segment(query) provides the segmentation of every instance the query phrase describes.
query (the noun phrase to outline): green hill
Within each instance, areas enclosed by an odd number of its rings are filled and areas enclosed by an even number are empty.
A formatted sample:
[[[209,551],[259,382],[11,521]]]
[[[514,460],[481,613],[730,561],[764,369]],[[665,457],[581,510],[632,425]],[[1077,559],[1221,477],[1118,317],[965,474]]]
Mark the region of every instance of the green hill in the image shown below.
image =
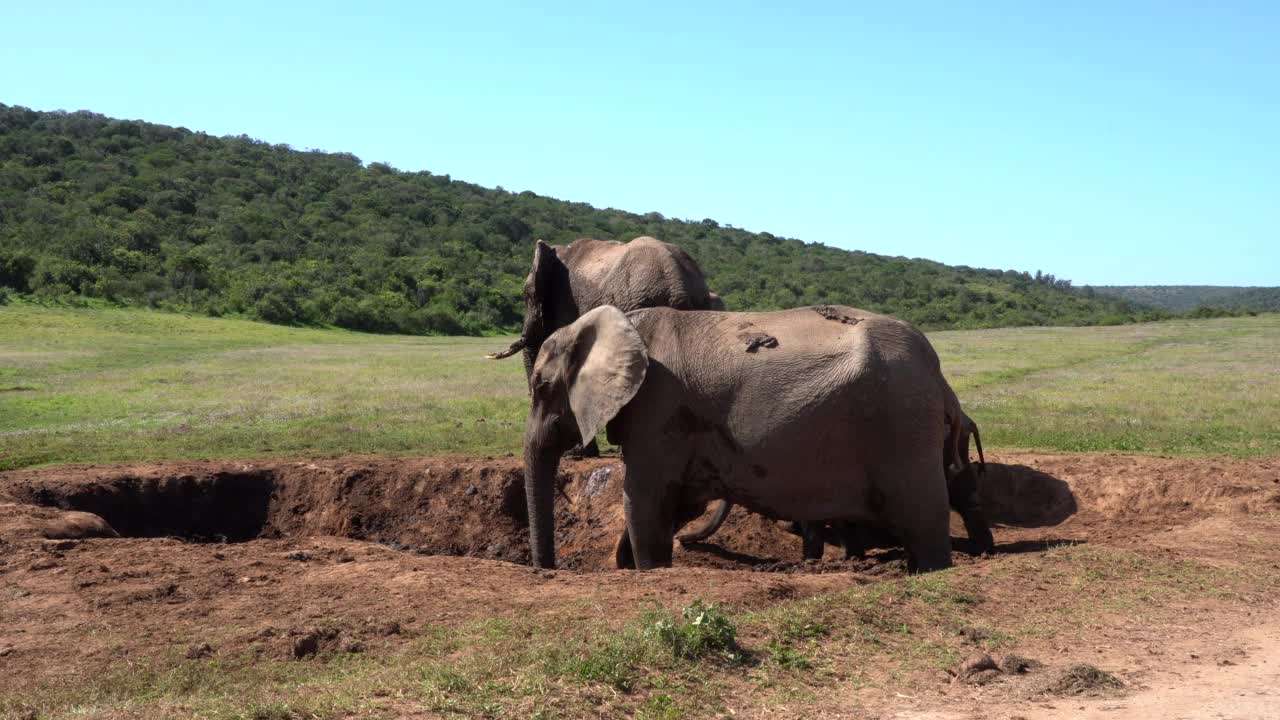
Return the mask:
[[[1095,286],[1096,292],[1121,298],[1142,305],[1178,312],[1190,311],[1199,308],[1235,308],[1260,312],[1280,311],[1280,287],[1192,286]]]
[[[27,293],[39,302],[97,302],[250,317],[280,324],[331,325],[376,332],[482,334],[515,330],[522,315],[521,288],[535,237],[561,243],[581,236],[622,239],[648,234],[681,245],[696,258],[731,309],[774,309],[828,301],[888,312],[928,328],[1063,324],[1112,324],[1161,316],[1121,299],[1078,289],[1050,275],[946,266],[935,262],[847,251],[722,225],[712,220],[690,221],[626,212],[470,184],[427,172],[402,172],[380,163],[365,165],[352,154],[300,151],[243,137],[215,137],[181,128],[109,118],[87,112],[40,112],[0,104],[0,294]]]

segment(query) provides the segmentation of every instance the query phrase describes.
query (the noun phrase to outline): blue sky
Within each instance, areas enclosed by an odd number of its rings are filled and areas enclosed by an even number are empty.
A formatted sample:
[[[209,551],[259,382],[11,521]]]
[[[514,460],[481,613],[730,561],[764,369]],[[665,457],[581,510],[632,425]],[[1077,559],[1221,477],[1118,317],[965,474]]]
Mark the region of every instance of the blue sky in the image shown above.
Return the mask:
[[[174,2],[17,3],[5,2],[0,47],[0,102],[40,109],[79,109],[310,148],[352,152],[364,159],[602,206],[724,223],[841,247],[976,266],[1050,272],[1082,284],[1280,284],[1280,2],[716,2],[574,3],[552,2],[223,2],[193,9]]]

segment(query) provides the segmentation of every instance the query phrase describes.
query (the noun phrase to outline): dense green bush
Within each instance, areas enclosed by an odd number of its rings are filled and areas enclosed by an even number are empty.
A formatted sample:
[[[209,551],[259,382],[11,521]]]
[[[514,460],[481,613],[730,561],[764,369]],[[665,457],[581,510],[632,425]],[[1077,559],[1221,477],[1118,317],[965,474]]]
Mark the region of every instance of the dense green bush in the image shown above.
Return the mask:
[[[1125,300],[1076,289],[1051,275],[945,266],[934,262],[847,251],[701,221],[670,220],[657,213],[637,214],[478,186],[426,172],[401,172],[379,162],[365,166],[353,155],[302,151],[240,137],[216,138],[182,129],[85,113],[42,112],[0,105],[0,285],[50,301],[95,298],[113,303],[246,316],[281,324],[332,325],[373,332],[484,334],[517,329],[522,316],[521,289],[536,237],[560,244],[578,237],[625,239],[648,234],[683,246],[697,259],[730,309],[777,309],[827,301],[891,313],[928,328],[1127,322],[1158,317]]]

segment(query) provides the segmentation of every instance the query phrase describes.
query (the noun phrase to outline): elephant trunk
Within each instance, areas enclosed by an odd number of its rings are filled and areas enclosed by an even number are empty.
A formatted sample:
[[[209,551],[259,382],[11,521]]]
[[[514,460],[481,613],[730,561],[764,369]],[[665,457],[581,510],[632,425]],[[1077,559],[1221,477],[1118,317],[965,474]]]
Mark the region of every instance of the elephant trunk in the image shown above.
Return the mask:
[[[538,352],[541,346],[541,341],[537,345],[533,345],[526,343],[523,349],[524,353],[523,359],[526,373],[527,380],[531,381],[532,373]]]
[[[560,454],[555,448],[547,448],[534,443],[526,443],[525,456],[525,487],[530,537],[532,566],[551,569],[555,568],[554,515],[554,502],[555,480],[558,469]]]
[[[526,339],[522,336],[510,345],[506,350],[486,355],[487,359],[503,359],[513,355],[526,347]]]
[[[702,527],[677,535],[677,539],[683,543],[690,542],[701,542],[716,532],[724,522],[733,506],[729,500],[721,500],[712,518]]]

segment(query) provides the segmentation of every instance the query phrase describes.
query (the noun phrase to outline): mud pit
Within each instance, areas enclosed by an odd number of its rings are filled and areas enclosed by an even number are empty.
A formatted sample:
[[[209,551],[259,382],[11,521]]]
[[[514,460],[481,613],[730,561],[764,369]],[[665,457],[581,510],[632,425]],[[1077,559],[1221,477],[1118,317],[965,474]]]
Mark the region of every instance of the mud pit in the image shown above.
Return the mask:
[[[324,536],[371,542],[422,555],[462,556],[526,564],[529,558],[522,467],[516,458],[364,458],[70,467],[8,473],[0,490],[17,504],[97,515],[123,538],[174,538],[192,542],[238,543],[258,539],[296,540]],[[1208,515],[1280,509],[1280,486],[1266,475],[1272,464],[1263,462],[1258,476],[1236,468],[1224,473],[1218,464],[1121,456],[1029,457],[1023,462],[991,462],[980,489],[990,518],[1007,542],[1084,540],[1079,530],[1093,529],[1107,539]],[[623,527],[620,492],[625,468],[615,457],[562,463],[556,507],[558,557],[561,568],[586,572],[613,570],[613,546]],[[678,549],[677,566],[767,570],[864,569],[901,558],[900,552],[880,551],[864,562],[799,562],[799,539],[763,517],[736,508],[722,530],[707,541]],[[953,525],[956,551],[964,549],[963,526]],[[1029,533],[1025,530],[1053,527],[1052,533]]]
[[[85,466],[16,471],[0,477],[0,691],[28,689],[61,676],[114,665],[122,657],[150,657],[209,645],[217,655],[257,648],[286,659],[314,638],[306,629],[326,617],[342,628],[332,643],[358,643],[373,650],[398,643],[399,629],[462,623],[478,617],[549,614],[566,601],[585,603],[597,613],[626,615],[650,600],[676,607],[701,595],[749,610],[903,574],[899,550],[875,550],[863,561],[802,562],[799,539],[769,521],[736,508],[723,528],[707,542],[677,549],[674,569],[645,574],[612,570],[613,546],[621,529],[621,465],[616,458],[563,462],[556,505],[559,572],[539,573],[529,567],[522,468],[518,459],[348,457],[335,459]],[[992,558],[968,558],[958,517],[953,524],[956,564],[986,578],[1006,560],[1067,543],[1129,548],[1230,566],[1256,561],[1280,563],[1273,526],[1256,519],[1280,517],[1280,459],[1237,461],[1186,460],[1114,455],[1040,455],[992,452],[982,491],[995,527],[998,554]],[[1020,578],[1015,587],[992,582],[989,605],[1053,602],[1028,599]]]

